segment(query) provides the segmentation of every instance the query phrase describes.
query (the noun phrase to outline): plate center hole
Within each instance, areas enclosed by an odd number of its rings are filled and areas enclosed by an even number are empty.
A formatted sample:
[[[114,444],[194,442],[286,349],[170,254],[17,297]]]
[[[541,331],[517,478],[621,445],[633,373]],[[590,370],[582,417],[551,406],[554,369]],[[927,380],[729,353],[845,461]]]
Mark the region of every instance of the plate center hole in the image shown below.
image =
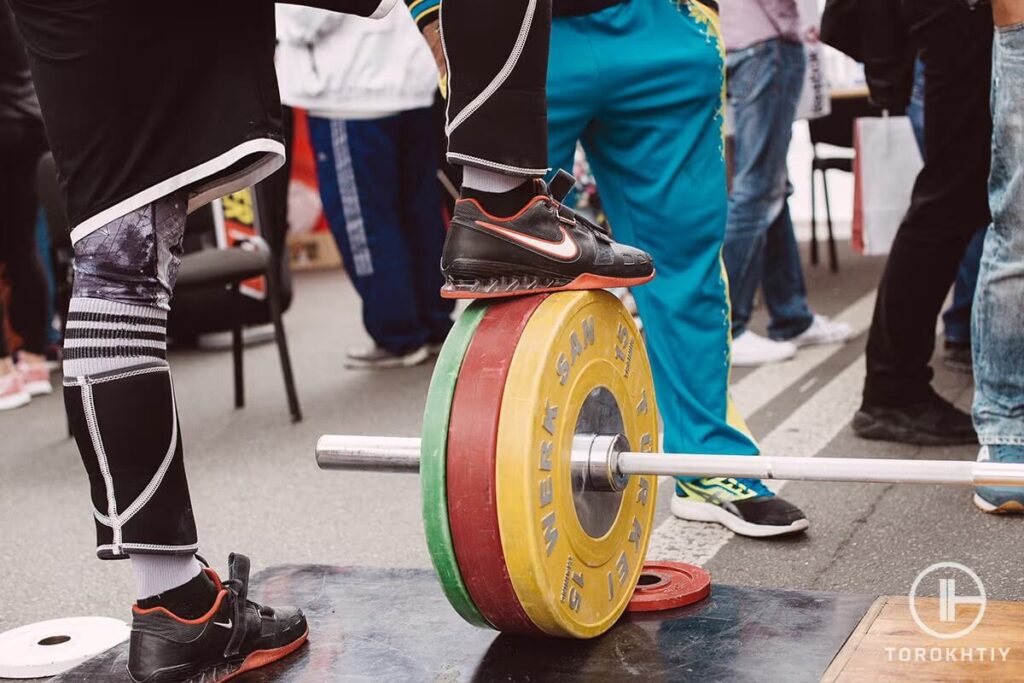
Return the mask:
[[[660,576],[653,574],[644,573],[639,577],[638,584],[640,586],[650,586],[655,585],[662,582],[662,578]]]
[[[45,646],[51,646],[61,644],[71,640],[70,636],[64,635],[56,635],[44,638],[37,643],[38,645]]]

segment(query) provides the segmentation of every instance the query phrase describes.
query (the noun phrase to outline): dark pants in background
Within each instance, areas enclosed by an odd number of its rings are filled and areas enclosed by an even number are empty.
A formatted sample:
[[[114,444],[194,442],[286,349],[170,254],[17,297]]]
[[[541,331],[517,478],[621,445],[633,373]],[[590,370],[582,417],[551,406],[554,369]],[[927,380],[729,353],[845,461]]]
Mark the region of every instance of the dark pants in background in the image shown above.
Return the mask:
[[[321,198],[325,213],[340,250],[345,267],[362,300],[364,327],[377,345],[396,355],[412,351],[427,343],[440,343],[449,332],[454,301],[442,299],[438,293],[443,282],[439,266],[445,234],[437,174],[439,160],[433,114],[429,107],[382,118],[349,120],[309,117],[312,146],[316,156]]]
[[[36,231],[38,205],[36,191],[36,166],[47,145],[42,125],[36,122],[24,121],[16,122],[0,121],[0,269],[10,288],[10,300],[7,312],[9,325],[21,339],[21,348],[32,353],[43,354],[48,326],[49,288],[37,248]],[[8,355],[10,351],[5,333],[4,306],[0,301],[0,357]]]
[[[944,337],[947,342],[969,345],[971,341],[971,311],[979,270],[985,236],[988,226],[978,229],[972,238],[957,273],[951,305],[943,314]],[[924,144],[925,123],[924,118],[924,66],[919,58],[915,64],[915,77],[912,98],[907,110],[922,157],[925,153]]]
[[[991,150],[991,122],[989,98],[993,23],[989,11],[972,11],[951,3],[939,13],[928,2],[904,2],[915,41],[920,48],[925,70],[925,165],[916,181],[910,207],[896,235],[879,289],[867,349],[867,373],[863,402],[873,405],[899,405],[927,398],[933,373],[928,364],[934,351],[936,319],[972,236],[989,222],[987,183]]]

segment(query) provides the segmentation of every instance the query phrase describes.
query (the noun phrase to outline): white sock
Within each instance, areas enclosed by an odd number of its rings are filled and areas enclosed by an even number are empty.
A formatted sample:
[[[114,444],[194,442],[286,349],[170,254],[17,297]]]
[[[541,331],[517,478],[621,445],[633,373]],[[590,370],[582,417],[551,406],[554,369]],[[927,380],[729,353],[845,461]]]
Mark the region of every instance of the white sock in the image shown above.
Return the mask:
[[[137,587],[137,598],[141,600],[167,591],[185,584],[199,574],[203,567],[194,555],[179,555],[147,554],[130,554],[131,564]]]
[[[463,186],[485,192],[499,193],[511,191],[529,179],[472,167],[466,165],[463,169]]]

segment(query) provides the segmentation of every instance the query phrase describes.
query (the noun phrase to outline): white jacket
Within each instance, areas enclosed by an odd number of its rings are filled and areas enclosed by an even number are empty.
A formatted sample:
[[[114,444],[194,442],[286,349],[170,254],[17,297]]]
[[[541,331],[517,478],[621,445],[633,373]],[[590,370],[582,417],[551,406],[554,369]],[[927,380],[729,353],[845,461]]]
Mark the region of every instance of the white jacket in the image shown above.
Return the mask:
[[[278,44],[276,62],[282,100],[284,104],[309,110],[312,115],[336,118],[367,118],[391,115],[403,111],[431,106],[438,83],[438,72],[431,52],[405,7],[397,7],[382,19],[369,19],[312,8],[280,4],[276,7]]]

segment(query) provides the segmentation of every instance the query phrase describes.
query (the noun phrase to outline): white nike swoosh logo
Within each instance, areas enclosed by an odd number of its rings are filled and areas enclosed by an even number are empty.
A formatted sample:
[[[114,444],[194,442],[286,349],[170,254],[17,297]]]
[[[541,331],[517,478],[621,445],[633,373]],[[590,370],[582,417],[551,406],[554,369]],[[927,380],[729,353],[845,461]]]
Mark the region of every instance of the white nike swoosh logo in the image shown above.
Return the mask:
[[[559,226],[561,233],[561,239],[557,242],[539,238],[486,222],[478,220],[474,222],[487,230],[526,247],[531,250],[558,260],[567,261],[572,261],[580,254],[580,248],[564,226]]]
[[[230,620],[226,623],[222,623],[214,621],[214,625],[229,629],[232,628],[232,620]]]

